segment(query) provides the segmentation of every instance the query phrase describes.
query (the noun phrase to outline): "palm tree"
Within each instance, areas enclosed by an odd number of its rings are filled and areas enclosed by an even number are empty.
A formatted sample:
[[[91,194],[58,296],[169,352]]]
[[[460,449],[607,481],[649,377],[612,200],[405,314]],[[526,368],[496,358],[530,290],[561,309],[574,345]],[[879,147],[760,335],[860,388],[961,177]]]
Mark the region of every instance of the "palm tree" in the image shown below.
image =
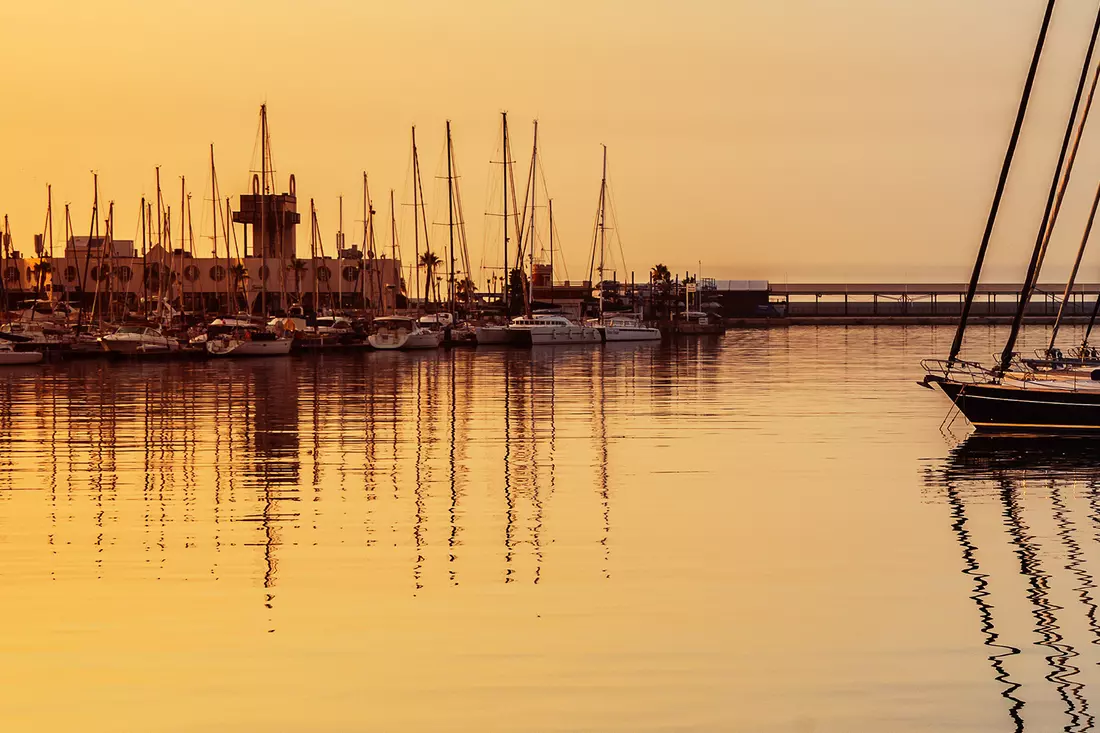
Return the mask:
[[[668,268],[663,264],[657,264],[651,269],[650,278],[652,284],[659,284],[666,285],[671,282],[671,274]]]
[[[662,264],[656,264],[649,272],[649,281],[650,285],[656,286],[666,290],[672,282],[672,274],[667,267]]]
[[[301,284],[302,276],[307,268],[307,263],[301,259],[293,258],[287,265],[287,269],[293,271],[295,282],[295,291],[299,305],[302,301]]]
[[[32,270],[35,275],[37,284],[37,293],[43,294],[45,290],[45,283],[46,275],[51,272],[52,268],[51,263],[44,260],[39,260],[41,261],[33,266]]]
[[[436,254],[428,250],[420,257],[419,266],[426,270],[425,293],[425,302],[429,301],[433,278],[433,274],[435,270],[441,263],[441,261]]]

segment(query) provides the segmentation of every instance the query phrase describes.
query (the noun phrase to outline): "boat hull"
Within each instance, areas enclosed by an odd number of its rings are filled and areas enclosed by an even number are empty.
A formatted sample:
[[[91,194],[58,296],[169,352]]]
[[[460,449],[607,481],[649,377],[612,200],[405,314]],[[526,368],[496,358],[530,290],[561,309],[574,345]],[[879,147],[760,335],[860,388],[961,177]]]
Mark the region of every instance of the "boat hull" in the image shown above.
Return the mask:
[[[440,346],[443,336],[442,332],[423,331],[418,333],[377,333],[369,335],[368,342],[373,348],[381,350],[399,350],[434,349]]]
[[[512,343],[512,335],[507,327],[477,327],[475,331],[476,344],[480,346],[493,345],[508,345]]]
[[[6,351],[0,353],[0,366],[9,366],[28,365],[40,363],[43,359],[43,353],[35,351]]]
[[[1001,384],[967,384],[945,380],[935,380],[942,389],[977,431],[985,433],[1081,433],[1100,434],[1100,390],[1059,390]]]
[[[551,326],[553,327],[516,328],[512,330],[513,343],[522,346],[567,345],[574,344],[594,344],[603,342],[600,333],[596,328],[577,326],[566,327],[560,326]]]
[[[113,339],[104,336],[100,341],[103,350],[116,355],[134,357],[141,357],[160,356],[177,352],[179,348],[179,343],[169,339],[147,340]]]
[[[605,326],[600,329],[603,336],[603,340],[607,342],[652,341],[659,341],[662,335],[658,329],[645,327],[629,327]]]
[[[216,339],[206,343],[206,351],[208,355],[218,358],[231,358],[277,356],[281,356],[289,354],[294,343],[293,339],[253,340],[232,340],[227,343]]]

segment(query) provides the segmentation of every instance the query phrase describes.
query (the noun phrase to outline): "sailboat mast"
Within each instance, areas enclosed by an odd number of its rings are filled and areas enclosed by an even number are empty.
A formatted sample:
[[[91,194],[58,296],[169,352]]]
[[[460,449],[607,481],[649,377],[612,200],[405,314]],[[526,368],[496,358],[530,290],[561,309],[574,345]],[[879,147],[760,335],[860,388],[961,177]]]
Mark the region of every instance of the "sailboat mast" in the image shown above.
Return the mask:
[[[413,204],[414,232],[414,255],[413,268],[415,271],[415,285],[414,294],[419,294],[419,210],[418,187],[417,182],[419,178],[419,169],[415,130],[414,124],[412,131],[413,173],[413,196],[414,200]]]
[[[1054,173],[1052,180],[1044,213],[1022,288],[1012,326],[997,368],[1002,373],[1008,369],[1014,354],[1015,344],[1031,294],[1036,284],[1046,250],[1076,158],[1077,145],[1067,159],[1083,93],[1088,77],[1097,40],[1100,35],[1100,8],[1098,8],[1089,44],[1085,56]],[[1085,120],[1081,119],[1082,128],[1076,138],[1079,143]]]
[[[261,193],[266,195],[268,193],[267,170],[267,158],[268,142],[267,123],[266,104],[261,104]]]
[[[186,261],[185,257],[186,249],[185,238],[187,226],[187,209],[188,207],[186,189],[185,176],[181,176],[181,203],[180,214],[181,218],[180,233],[180,248],[179,261],[181,266],[179,275],[181,279],[180,288],[180,298],[181,312],[187,308],[184,300],[187,282],[185,275],[186,267]]]
[[[157,245],[163,245],[163,200],[160,181],[160,166],[156,166],[155,171],[157,198]]]
[[[554,264],[553,260],[554,254],[554,231],[553,208],[553,202],[552,198],[548,198],[549,239],[549,248],[550,246],[549,261],[550,271],[549,286],[551,303],[554,302],[553,294],[554,274]]]
[[[1067,302],[1071,299],[1071,293],[1082,259],[1083,253],[1090,238],[1098,207],[1100,203],[1100,186],[1098,186],[1089,214],[1076,258],[1069,278],[1066,284],[1056,318],[1054,322],[1047,350],[1048,354],[1054,350],[1057,336],[1065,311]],[[1083,343],[1087,343],[1088,332]]]
[[[530,179],[531,203],[529,230],[528,254],[529,262],[529,275],[527,291],[526,307],[527,315],[530,316],[533,303],[534,271],[536,231],[535,224],[535,217],[537,198],[538,139],[538,119],[533,121],[533,144]]]
[[[315,312],[319,312],[319,291],[317,273],[317,247],[316,243],[317,233],[317,218],[314,201],[311,197],[310,205],[311,217],[310,250],[311,256],[311,264],[313,268],[312,287],[312,307]]]
[[[397,241],[397,235],[394,196],[394,190],[390,189],[391,227],[391,260],[394,271],[396,281],[395,286],[395,293],[394,308],[396,312],[396,295],[401,291],[401,275],[396,255]]]
[[[607,164],[607,146],[603,145],[603,158],[599,208],[599,234],[600,246],[598,276],[599,300],[599,316],[603,317],[604,303],[604,269],[605,247],[606,217],[606,192],[607,182],[606,178]]]
[[[455,276],[454,237],[454,192],[453,159],[451,128],[451,122],[447,119],[446,124],[447,150],[448,206],[449,261],[449,271],[448,275],[449,283],[448,297],[450,304],[450,311],[453,315],[455,311]]]
[[[503,249],[504,255],[502,289],[503,303],[507,314],[509,304],[510,276],[508,268],[508,247],[509,243],[508,230],[508,139],[507,112],[502,112],[502,165],[503,175],[502,179],[503,201],[503,214],[504,230]]]
[[[98,174],[93,171],[93,184],[94,190],[92,218],[89,229],[89,236],[86,251],[84,273],[79,273],[79,258],[76,259],[80,283],[80,311],[78,315],[77,328],[78,334],[82,325],[85,307],[87,278],[88,273],[91,263],[91,253],[94,240],[93,235],[98,233]],[[7,231],[7,225],[5,216],[5,236]],[[6,236],[5,237],[5,251],[7,247]],[[158,182],[159,180],[159,167],[158,169]]]
[[[1045,44],[1056,0],[1048,0],[1031,62],[1019,104],[1016,117],[1004,159],[983,235],[974,265],[956,332],[948,357],[948,365],[952,364],[958,357],[990,241],[1028,107],[1037,71]]]

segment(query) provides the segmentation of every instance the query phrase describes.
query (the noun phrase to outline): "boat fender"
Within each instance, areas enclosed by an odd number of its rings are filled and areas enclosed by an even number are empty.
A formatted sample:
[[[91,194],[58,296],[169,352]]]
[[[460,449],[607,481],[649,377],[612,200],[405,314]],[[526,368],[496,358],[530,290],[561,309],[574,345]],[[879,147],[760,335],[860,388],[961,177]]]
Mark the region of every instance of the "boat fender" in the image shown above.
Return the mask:
[[[1095,369],[1090,373],[1091,380],[1096,381],[1100,381],[1100,369]]]

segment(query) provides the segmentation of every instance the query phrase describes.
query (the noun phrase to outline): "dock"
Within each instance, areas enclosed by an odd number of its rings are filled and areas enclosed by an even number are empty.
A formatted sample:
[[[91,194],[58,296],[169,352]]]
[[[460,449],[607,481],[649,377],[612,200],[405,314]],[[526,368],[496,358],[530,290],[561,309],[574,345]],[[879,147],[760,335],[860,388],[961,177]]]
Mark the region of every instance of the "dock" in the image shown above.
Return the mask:
[[[739,283],[735,281],[718,281],[706,298],[719,305],[728,325],[735,327],[777,327],[802,325],[954,325],[960,316],[967,288],[967,283],[782,283]],[[990,283],[979,285],[970,315],[973,324],[1010,324],[1019,304],[1020,284]],[[1056,283],[1042,283],[1035,289],[1025,315],[1025,324],[1034,325],[1052,324],[1061,306],[1065,285]],[[1065,305],[1064,323],[1087,323],[1100,295],[1100,283],[1079,283],[1073,288]]]

